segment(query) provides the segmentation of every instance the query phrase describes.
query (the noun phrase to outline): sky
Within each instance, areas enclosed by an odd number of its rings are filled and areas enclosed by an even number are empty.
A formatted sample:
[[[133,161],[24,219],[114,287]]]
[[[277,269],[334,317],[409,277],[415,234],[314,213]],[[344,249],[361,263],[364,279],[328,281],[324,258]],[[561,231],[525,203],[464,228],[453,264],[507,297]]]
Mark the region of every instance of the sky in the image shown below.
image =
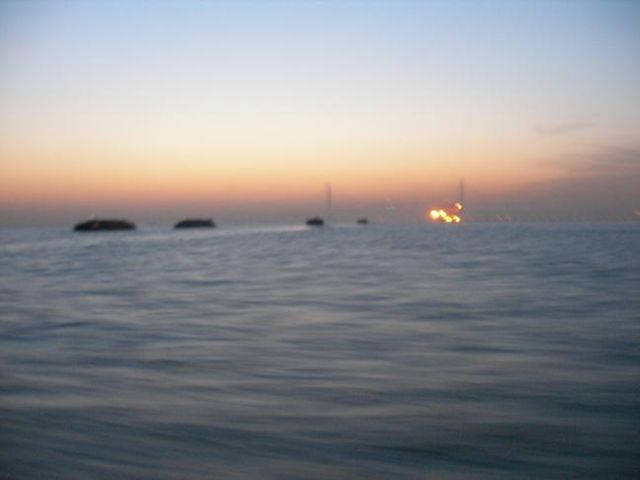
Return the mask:
[[[162,224],[186,216],[212,216],[220,223],[293,223],[322,212],[325,181],[332,185],[335,219],[349,222],[362,215],[381,221],[423,222],[430,208],[457,200],[458,182],[465,179],[466,220],[640,220],[640,2],[619,0],[392,1],[372,0],[207,1],[195,0],[1,0],[0,5],[0,225],[68,224],[95,215]]]

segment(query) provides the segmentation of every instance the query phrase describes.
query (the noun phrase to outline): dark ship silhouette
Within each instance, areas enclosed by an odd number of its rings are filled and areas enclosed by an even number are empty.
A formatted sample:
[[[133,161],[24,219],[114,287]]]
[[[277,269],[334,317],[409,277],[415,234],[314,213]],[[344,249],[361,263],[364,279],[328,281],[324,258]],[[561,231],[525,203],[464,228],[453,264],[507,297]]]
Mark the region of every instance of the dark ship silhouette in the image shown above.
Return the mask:
[[[325,184],[325,211],[326,217],[328,222],[331,222],[332,212],[332,191],[331,186],[327,181]],[[325,221],[322,217],[317,216],[306,219],[306,225],[314,227],[320,227],[325,225]]]
[[[99,219],[95,218],[76,224],[73,231],[80,232],[111,231],[134,230],[137,226],[133,223],[126,220],[118,219]]]
[[[211,219],[185,219],[173,225],[175,229],[198,228],[215,228],[216,226],[215,222]]]
[[[317,227],[324,226],[324,220],[320,217],[312,217],[314,218],[307,219],[306,224],[308,226],[313,226]]]
[[[364,218],[358,218],[356,223],[359,225],[365,225],[369,224],[369,220],[368,219],[363,217]]]

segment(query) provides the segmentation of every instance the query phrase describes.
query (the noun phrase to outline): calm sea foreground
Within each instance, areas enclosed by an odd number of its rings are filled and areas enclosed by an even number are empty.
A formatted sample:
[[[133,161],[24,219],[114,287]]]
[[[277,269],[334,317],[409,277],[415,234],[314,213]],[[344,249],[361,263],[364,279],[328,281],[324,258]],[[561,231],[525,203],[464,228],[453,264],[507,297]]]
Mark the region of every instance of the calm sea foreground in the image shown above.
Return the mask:
[[[0,229],[0,479],[282,479],[637,478],[640,472],[640,223],[621,224],[493,224],[390,226],[272,227],[180,232],[151,227],[128,233],[74,234],[68,229]]]

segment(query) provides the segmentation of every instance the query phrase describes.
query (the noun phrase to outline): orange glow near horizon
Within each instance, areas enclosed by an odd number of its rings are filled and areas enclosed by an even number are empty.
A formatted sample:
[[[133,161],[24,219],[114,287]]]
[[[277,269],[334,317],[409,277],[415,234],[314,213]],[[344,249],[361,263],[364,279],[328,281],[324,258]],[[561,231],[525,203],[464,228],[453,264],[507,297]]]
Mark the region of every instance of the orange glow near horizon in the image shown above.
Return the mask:
[[[235,152],[231,149],[195,154],[192,148],[182,154],[169,152],[153,154],[153,150],[118,154],[115,148],[74,151],[70,148],[55,151],[3,150],[3,174],[0,178],[0,203],[39,203],[80,204],[86,200],[140,203],[186,202],[207,200],[223,203],[260,203],[265,201],[287,203],[318,199],[323,182],[330,181],[336,188],[337,200],[379,201],[391,198],[397,201],[412,199],[447,197],[454,186],[441,180],[463,176],[473,180],[474,190],[496,195],[528,182],[554,177],[554,170],[529,167],[526,161],[508,163],[507,159],[517,156],[515,145],[472,150],[471,145],[458,151],[414,145],[411,149],[346,148],[342,152],[336,145],[314,151],[312,146],[290,150],[266,150],[260,153],[239,149]],[[488,163],[501,172],[499,176],[483,167]]]

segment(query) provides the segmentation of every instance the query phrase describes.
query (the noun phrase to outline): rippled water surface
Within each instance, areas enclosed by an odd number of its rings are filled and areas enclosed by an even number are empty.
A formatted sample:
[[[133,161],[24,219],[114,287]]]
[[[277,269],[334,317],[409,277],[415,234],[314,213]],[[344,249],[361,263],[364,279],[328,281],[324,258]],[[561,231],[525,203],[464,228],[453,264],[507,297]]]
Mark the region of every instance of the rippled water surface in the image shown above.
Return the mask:
[[[466,225],[452,228],[442,226],[227,229],[181,232],[149,228],[127,233],[75,234],[65,229],[0,229],[0,479],[305,479],[540,478],[636,478],[640,471],[640,225]]]

